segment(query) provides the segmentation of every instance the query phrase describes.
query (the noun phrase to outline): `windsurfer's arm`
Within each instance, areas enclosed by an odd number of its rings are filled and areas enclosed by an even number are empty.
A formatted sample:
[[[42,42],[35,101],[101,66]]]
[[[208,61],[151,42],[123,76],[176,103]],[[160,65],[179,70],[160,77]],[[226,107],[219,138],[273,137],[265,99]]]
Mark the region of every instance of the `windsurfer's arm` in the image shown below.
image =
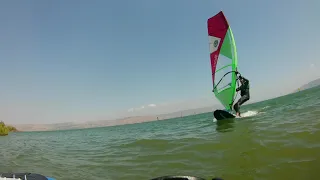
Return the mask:
[[[243,84],[246,84],[250,81],[242,76],[240,77],[246,82]]]

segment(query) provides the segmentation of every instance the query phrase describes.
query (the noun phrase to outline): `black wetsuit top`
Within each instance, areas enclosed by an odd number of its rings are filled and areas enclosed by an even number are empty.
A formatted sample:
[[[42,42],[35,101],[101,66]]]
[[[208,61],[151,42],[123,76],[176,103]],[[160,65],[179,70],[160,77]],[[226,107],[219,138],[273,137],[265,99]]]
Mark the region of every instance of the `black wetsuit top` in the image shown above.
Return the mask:
[[[241,86],[235,90],[237,91],[241,90],[241,96],[244,96],[245,95],[249,97],[250,96],[249,93],[249,80],[248,80],[243,77],[241,78],[243,79],[242,82],[244,83],[241,83]]]

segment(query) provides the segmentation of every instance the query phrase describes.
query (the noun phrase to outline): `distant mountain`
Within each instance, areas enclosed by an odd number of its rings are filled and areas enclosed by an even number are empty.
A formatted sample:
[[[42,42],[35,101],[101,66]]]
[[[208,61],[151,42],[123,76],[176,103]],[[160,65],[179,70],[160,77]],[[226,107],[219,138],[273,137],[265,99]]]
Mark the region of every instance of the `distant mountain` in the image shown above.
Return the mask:
[[[312,81],[302,86],[295,91],[296,92],[304,90],[315,87],[320,85],[320,78],[317,79]]]
[[[135,117],[128,117],[120,119],[113,120],[109,120],[91,121],[82,123],[70,122],[63,123],[49,124],[18,124],[16,125],[18,130],[25,131],[50,131],[59,130],[78,129],[89,128],[98,127],[102,127],[119,125],[130,124],[139,123],[157,120],[157,116],[137,116]]]
[[[15,125],[19,130],[24,131],[49,131],[56,130],[79,129],[85,128],[102,127],[120,125],[146,122],[159,120],[163,120],[167,119],[187,116],[197,114],[209,112],[213,112],[213,109],[215,109],[219,106],[215,105],[215,106],[207,107],[196,108],[185,110],[170,113],[157,115],[143,116],[137,116],[121,118],[120,119],[108,120],[90,121],[81,123],[71,122],[62,123],[50,124],[22,124],[18,125],[18,124]]]

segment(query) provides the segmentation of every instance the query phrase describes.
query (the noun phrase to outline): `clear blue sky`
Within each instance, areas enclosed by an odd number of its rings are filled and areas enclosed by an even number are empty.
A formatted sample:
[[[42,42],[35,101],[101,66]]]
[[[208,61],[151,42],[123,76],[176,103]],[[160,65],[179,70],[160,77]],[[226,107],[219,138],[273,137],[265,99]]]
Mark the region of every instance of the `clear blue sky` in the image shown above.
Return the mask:
[[[204,0],[200,1],[182,0],[166,1],[140,0],[94,1],[75,0],[37,1],[19,1],[1,0],[0,5],[0,119],[10,123],[49,123],[71,121],[83,121],[112,118],[126,115],[139,114],[139,110],[129,114],[128,109],[146,106],[141,112],[163,112],[158,109],[178,101],[177,106],[188,108],[193,102],[202,98],[205,106],[218,103],[211,92],[212,87],[208,40],[206,23],[208,18],[223,10],[232,28],[237,46],[240,73],[251,81],[252,102],[288,93],[306,82],[320,77],[320,73],[316,70],[320,65],[319,55],[320,4],[318,0],[301,0],[281,1],[277,0],[259,1],[255,0],[237,1]],[[147,108],[148,104],[155,104],[155,107]]]

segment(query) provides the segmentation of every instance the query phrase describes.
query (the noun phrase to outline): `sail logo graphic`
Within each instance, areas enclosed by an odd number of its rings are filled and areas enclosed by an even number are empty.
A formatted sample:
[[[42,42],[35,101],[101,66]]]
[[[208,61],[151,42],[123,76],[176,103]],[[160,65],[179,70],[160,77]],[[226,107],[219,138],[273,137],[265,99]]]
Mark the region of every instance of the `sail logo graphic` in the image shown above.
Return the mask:
[[[221,39],[217,37],[211,36],[209,36],[209,42],[210,54],[218,50],[219,44]]]
[[[214,43],[214,47],[217,47],[218,43],[218,40],[215,40]]]

